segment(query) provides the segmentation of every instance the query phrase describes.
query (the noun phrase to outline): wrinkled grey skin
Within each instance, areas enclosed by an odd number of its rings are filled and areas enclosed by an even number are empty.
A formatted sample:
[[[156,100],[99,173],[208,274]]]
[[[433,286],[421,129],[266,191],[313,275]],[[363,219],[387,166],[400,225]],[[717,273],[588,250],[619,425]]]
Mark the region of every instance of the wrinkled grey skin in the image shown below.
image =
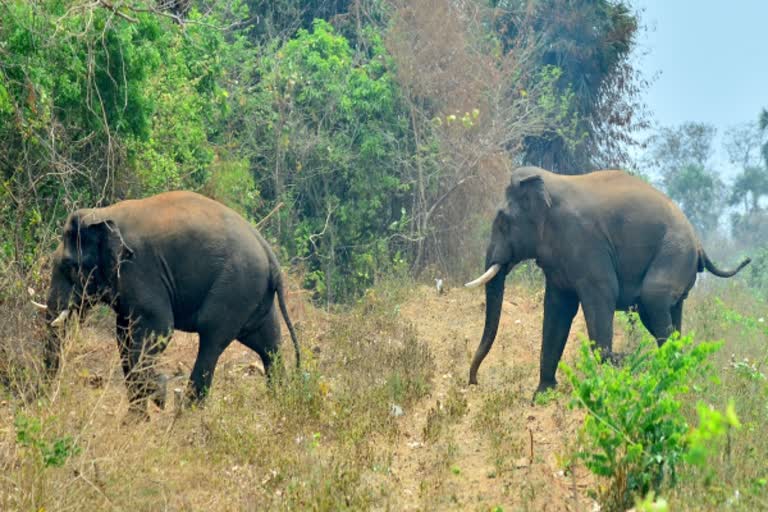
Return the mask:
[[[643,181],[620,171],[600,171],[578,176],[557,175],[536,167],[523,167],[514,171],[506,193],[506,204],[497,212],[486,256],[486,270],[495,264],[501,264],[501,271],[486,284],[486,311],[484,331],[470,369],[469,384],[477,384],[478,368],[490,349],[496,336],[501,311],[505,276],[519,262],[533,258],[545,275],[546,281],[539,385],[536,394],[556,386],[555,374],[573,319],[581,303],[590,338],[606,357],[612,357],[613,312],[636,307],[643,323],[660,345],[675,331],[681,331],[683,303],[695,282],[697,274],[705,269],[720,277],[730,277],[750,262],[748,258],[732,271],[721,271],[709,260],[690,222],[669,198]]]
[[[275,294],[294,343],[297,367],[299,363],[299,345],[285,307],[281,273],[274,253],[255,228],[232,210],[217,202],[195,193],[178,191],[166,193],[140,200],[126,200],[104,208],[76,210],[67,220],[60,245],[54,253],[46,316],[50,324],[65,308],[82,313],[97,302],[109,304],[115,312],[118,345],[133,412],[146,413],[146,399],[151,396],[162,407],[165,394],[159,387],[164,381],[152,369],[152,360],[166,345],[156,337],[169,337],[174,329],[199,333],[199,348],[187,393],[188,399],[201,400],[210,386],[218,358],[234,338],[259,354],[269,378],[280,339],[279,320],[274,302]],[[46,341],[45,364],[53,372],[59,367],[60,328],[52,328]]]

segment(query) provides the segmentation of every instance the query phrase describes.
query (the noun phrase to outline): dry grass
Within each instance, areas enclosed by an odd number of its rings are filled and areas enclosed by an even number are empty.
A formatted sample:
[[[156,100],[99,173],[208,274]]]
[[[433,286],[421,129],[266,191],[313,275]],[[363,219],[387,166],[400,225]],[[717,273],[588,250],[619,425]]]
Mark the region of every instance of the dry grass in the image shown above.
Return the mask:
[[[697,423],[695,404],[698,400],[724,411],[729,400],[733,400],[742,428],[729,434],[725,440],[717,446],[706,469],[687,468],[681,479],[681,485],[669,490],[669,497],[679,510],[709,510],[726,508],[730,510],[768,510],[768,469],[765,462],[768,457],[768,441],[765,435],[765,423],[768,416],[768,326],[765,322],[768,308],[737,280],[720,281],[712,277],[708,286],[704,287],[688,302],[684,329],[695,332],[698,340],[723,340],[723,348],[715,355],[714,370],[719,382],[698,382],[686,406],[691,425]]]
[[[391,414],[392,404],[407,407],[430,391],[433,365],[429,349],[415,336],[415,329],[393,313],[370,314],[371,308],[387,308],[370,300],[346,314],[328,316],[317,312],[303,323],[303,342],[306,349],[303,373],[288,372],[274,393],[267,390],[262,373],[253,371],[257,358],[240,347],[230,347],[219,365],[212,392],[204,408],[184,412],[177,418],[172,411],[153,410],[151,422],[128,426],[123,424],[127,404],[112,333],[97,319],[69,337],[61,374],[34,399],[26,400],[7,390],[0,408],[0,510],[96,510],[111,509],[158,510],[368,509],[375,503],[385,503],[393,485],[385,482],[389,456],[385,448],[398,431],[398,418]],[[163,358],[164,366],[188,366],[197,343],[194,336],[178,335]],[[6,363],[16,383],[10,389],[31,388],[26,379],[18,380],[15,375],[38,371],[18,358]],[[58,459],[48,456],[58,449]]]
[[[108,311],[96,312],[67,342],[62,373],[51,383],[41,383],[34,309],[26,304],[25,289],[18,290],[18,300],[0,303],[0,351],[0,510],[494,510],[589,510],[595,502],[588,496],[600,485],[573,457],[581,416],[567,408],[567,387],[535,406],[529,400],[537,382],[542,295],[525,279],[522,286],[511,286],[497,342],[481,369],[480,387],[466,387],[466,371],[482,327],[483,295],[455,288],[438,297],[432,287],[405,282],[384,284],[371,291],[353,308],[328,313],[303,303],[299,324],[305,363],[302,374],[289,371],[274,392],[267,389],[257,356],[235,343],[223,355],[206,406],[175,415],[172,406],[164,411],[152,408],[150,422],[124,426],[127,402]],[[765,458],[768,449],[763,432],[768,396],[764,364],[767,356],[765,324],[756,321],[763,310],[746,291],[730,284],[696,290],[687,309],[685,327],[701,339],[724,338],[727,343],[718,355],[717,366],[722,386],[701,382],[685,409],[694,423],[694,400],[704,397],[720,408],[732,397],[744,425],[718,453],[706,473],[686,468],[677,487],[666,492],[675,510],[719,509],[730,500],[733,509],[754,510],[767,506]],[[196,350],[196,336],[177,334],[160,360],[161,371],[187,375]],[[623,319],[617,322],[617,346],[632,346],[637,336]],[[579,314],[564,357],[572,362],[584,319]]]

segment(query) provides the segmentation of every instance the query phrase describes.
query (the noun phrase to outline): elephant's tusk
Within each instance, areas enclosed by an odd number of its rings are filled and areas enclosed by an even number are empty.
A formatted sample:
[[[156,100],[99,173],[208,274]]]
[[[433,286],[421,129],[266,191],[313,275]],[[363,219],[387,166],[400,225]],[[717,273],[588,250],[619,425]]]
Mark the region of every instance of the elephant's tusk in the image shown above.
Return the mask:
[[[485,284],[495,277],[501,269],[501,265],[497,263],[491,266],[484,274],[473,281],[467,283],[463,286],[470,288]]]
[[[48,309],[46,305],[40,303],[33,300],[31,300],[31,303],[38,308],[42,310],[46,310]]]
[[[70,313],[69,309],[65,309],[49,324],[53,327],[57,327],[62,324],[66,321]]]

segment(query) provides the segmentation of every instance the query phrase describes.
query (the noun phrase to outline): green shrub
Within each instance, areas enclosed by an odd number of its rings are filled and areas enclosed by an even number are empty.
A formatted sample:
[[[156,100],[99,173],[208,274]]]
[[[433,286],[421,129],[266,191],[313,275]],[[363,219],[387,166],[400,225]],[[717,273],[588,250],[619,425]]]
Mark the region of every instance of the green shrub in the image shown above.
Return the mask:
[[[683,462],[692,445],[697,450],[704,446],[696,440],[720,432],[708,426],[701,427],[698,434],[689,437],[689,426],[681,410],[681,396],[689,392],[689,384],[696,375],[706,375],[710,368],[708,359],[722,344],[713,342],[694,344],[691,336],[680,337],[675,334],[660,348],[655,350],[653,341],[646,340],[634,351],[627,356],[621,368],[602,363],[599,351],[593,351],[590,343],[583,342],[575,369],[562,362],[561,366],[573,388],[571,407],[584,408],[587,412],[582,431],[586,444],[578,454],[591,472],[611,479],[610,485],[601,493],[603,502],[611,509],[629,508],[635,496],[644,496],[652,490],[658,493],[664,482],[675,483],[678,465]],[[694,454],[688,460],[693,463],[700,462],[702,458]],[[707,422],[713,418],[702,417]]]
[[[61,467],[69,458],[78,454],[80,450],[71,437],[66,436],[49,440],[44,436],[42,423],[39,419],[22,415],[16,416],[14,423],[16,431],[16,438],[18,445],[31,450],[33,458],[44,467]]]
[[[390,271],[402,258],[403,234],[408,225],[409,186],[402,162],[414,157],[415,148],[410,144],[408,116],[393,74],[391,60],[378,33],[365,29],[367,53],[356,55],[348,40],[325,21],[316,19],[311,30],[301,29],[283,45],[272,45],[267,49],[258,69],[260,80],[248,105],[252,110],[246,121],[253,136],[252,143],[262,156],[256,163],[255,173],[265,198],[283,202],[289,206],[280,212],[277,233],[280,245],[305,262],[307,270],[305,286],[316,291],[316,297],[332,301],[355,299],[382,274]]]

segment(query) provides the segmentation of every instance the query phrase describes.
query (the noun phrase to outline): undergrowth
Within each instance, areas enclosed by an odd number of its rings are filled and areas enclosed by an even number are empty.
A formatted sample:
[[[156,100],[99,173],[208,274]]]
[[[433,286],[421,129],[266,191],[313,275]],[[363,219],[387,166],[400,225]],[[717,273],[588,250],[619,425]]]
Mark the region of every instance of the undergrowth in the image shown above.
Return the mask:
[[[152,409],[150,422],[131,426],[122,424],[127,408],[125,388],[113,339],[111,314],[93,314],[66,341],[61,374],[47,382],[40,366],[38,319],[25,286],[7,295],[0,311],[0,510],[157,510],[346,510],[397,509],[407,504],[465,510],[492,497],[501,509],[532,509],[552,482],[540,474],[575,480],[581,496],[574,506],[585,505],[584,481],[607,510],[619,505],[648,511],[665,502],[670,510],[756,510],[768,507],[768,448],[763,429],[768,415],[768,330],[765,305],[741,287],[730,284],[698,288],[687,303],[683,337],[671,341],[661,350],[647,344],[642,324],[620,315],[616,324],[629,355],[620,368],[600,363],[585,346],[575,352],[566,348],[565,359],[579,375],[578,381],[563,379],[557,390],[531,405],[530,394],[538,365],[511,357],[510,338],[534,331],[538,348],[538,319],[523,317],[525,310],[539,311],[537,298],[521,297],[511,312],[527,324],[501,333],[486,382],[476,388],[466,388],[466,369],[474,348],[462,333],[463,318],[442,319],[443,311],[423,311],[448,327],[429,339],[447,339],[437,386],[435,356],[415,326],[405,321],[400,308],[435,292],[432,286],[412,292],[413,282],[385,281],[362,296],[354,307],[322,311],[310,307],[302,325],[303,371],[293,371],[291,350],[286,350],[285,373],[273,390],[267,388],[256,356],[235,343],[221,359],[206,406],[176,414]],[[193,359],[197,337],[176,336],[164,356],[180,363]],[[574,431],[583,414],[566,408],[571,391],[595,414],[588,430],[577,440]],[[417,479],[412,496],[403,492],[403,454]],[[429,304],[447,304],[469,299],[451,290]],[[595,480],[584,477],[586,465],[608,476]],[[546,414],[552,426],[540,432],[532,428]],[[723,339],[721,349],[691,340]],[[480,301],[461,307],[482,314]],[[473,466],[464,458],[480,449]],[[486,491],[466,493],[476,483]],[[566,451],[551,452],[553,440]]]
[[[122,424],[127,410],[126,395],[111,330],[88,323],[66,343],[61,373],[49,383],[34,386],[39,392],[30,400],[5,385],[0,413],[0,510],[102,510],[109,509],[156,510],[159,505],[175,510],[364,510],[389,501],[394,489],[390,478],[391,442],[398,433],[400,419],[392,413],[393,405],[406,410],[431,391],[434,365],[429,348],[418,338],[414,327],[398,316],[394,290],[364,300],[346,312],[314,317],[312,328],[303,328],[305,352],[301,371],[294,371],[290,361],[280,362],[287,368],[273,389],[268,389],[261,373],[250,371],[254,354],[241,361],[220,362],[211,392],[204,407],[185,410],[178,417],[171,411],[154,411],[150,422],[133,425]],[[33,363],[34,353],[27,360],[12,360],[10,376],[41,371]],[[175,344],[186,342],[193,351],[197,337],[173,340]],[[31,336],[23,345],[35,347]]]

